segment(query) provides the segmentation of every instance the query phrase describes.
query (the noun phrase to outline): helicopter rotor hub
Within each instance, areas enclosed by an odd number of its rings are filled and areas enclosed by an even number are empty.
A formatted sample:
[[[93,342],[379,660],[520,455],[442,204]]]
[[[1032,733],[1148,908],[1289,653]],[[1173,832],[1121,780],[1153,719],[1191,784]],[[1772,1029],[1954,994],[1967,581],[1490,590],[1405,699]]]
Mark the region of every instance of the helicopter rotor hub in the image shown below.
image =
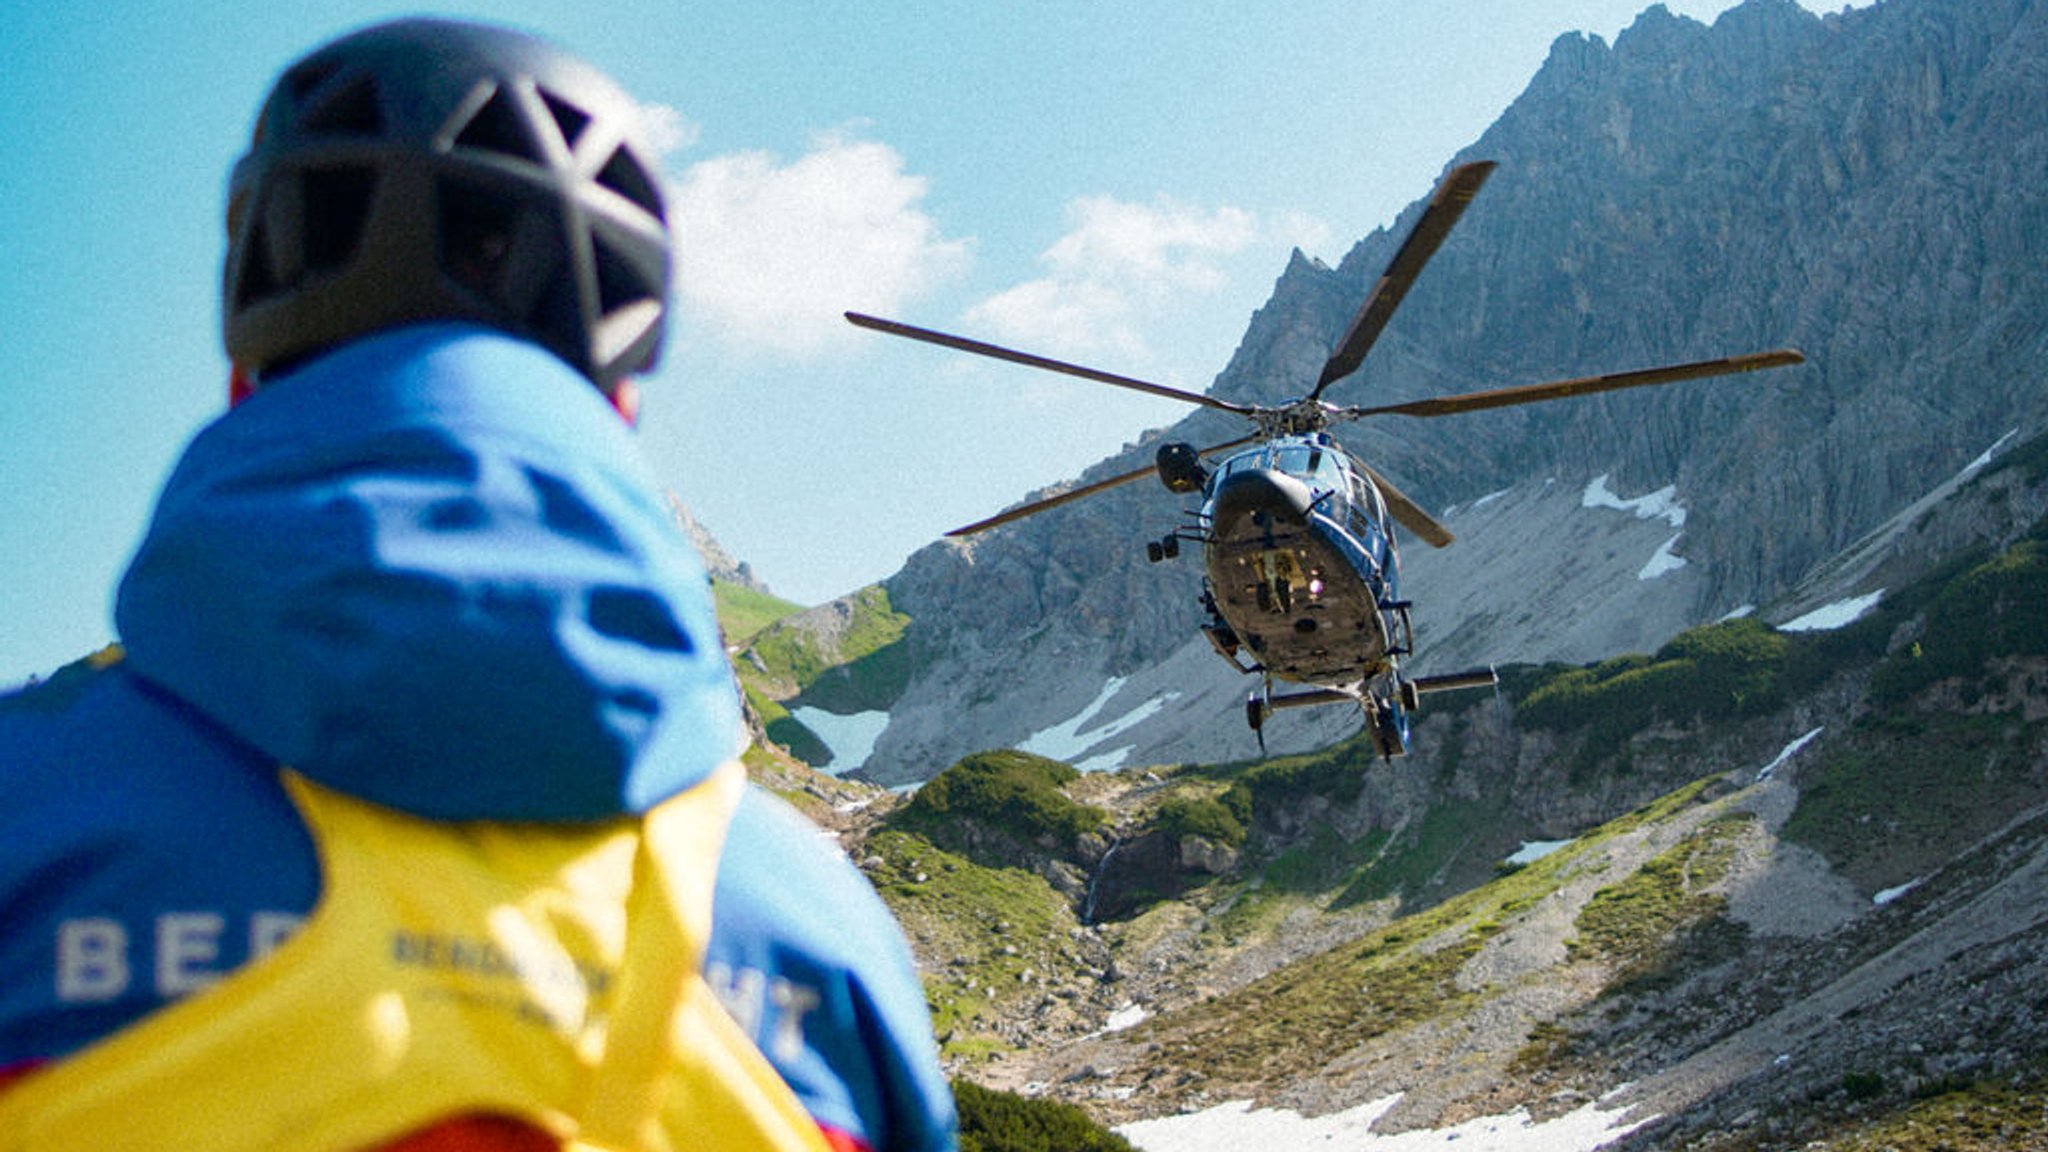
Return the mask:
[[[1268,438],[1306,434],[1322,431],[1330,426],[1338,409],[1317,399],[1303,398],[1278,407],[1259,410],[1254,417],[1262,435]]]

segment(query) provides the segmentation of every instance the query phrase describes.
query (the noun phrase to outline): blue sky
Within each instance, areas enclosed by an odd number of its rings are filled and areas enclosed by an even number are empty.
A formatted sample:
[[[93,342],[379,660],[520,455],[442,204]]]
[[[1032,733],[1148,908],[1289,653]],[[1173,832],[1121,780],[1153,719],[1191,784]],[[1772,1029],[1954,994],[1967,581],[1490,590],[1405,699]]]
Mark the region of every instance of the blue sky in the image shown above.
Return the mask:
[[[681,219],[680,295],[665,366],[647,383],[642,439],[659,472],[718,537],[784,597],[815,604],[892,573],[915,548],[1082,468],[1185,413],[1180,405],[855,331],[837,318],[847,308],[876,312],[1201,391],[1222,367],[1295,246],[1331,262],[1414,200],[1523,88],[1559,34],[1584,31],[1614,42],[1644,0],[1301,0],[1260,7],[1217,0],[939,4],[544,3],[449,4],[436,12],[494,18],[544,32],[608,70],[654,110]],[[289,5],[90,0],[0,10],[0,147],[0,557],[0,686],[45,673],[111,639],[110,596],[176,454],[224,405],[216,304],[224,181],[268,84],[284,64],[335,33],[418,8],[357,0],[305,0]],[[1674,0],[1672,11],[1711,23],[1728,0]]]

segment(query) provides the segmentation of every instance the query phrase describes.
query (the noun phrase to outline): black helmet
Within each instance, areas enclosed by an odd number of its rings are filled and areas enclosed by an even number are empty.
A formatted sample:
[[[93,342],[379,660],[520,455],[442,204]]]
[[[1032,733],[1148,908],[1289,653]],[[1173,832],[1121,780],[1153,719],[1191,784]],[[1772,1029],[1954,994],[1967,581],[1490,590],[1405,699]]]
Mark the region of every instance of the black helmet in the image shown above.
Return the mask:
[[[443,319],[477,321],[546,346],[611,394],[625,376],[646,370],[657,360],[669,296],[670,240],[657,165],[643,137],[638,105],[603,74],[545,42],[511,29],[437,20],[405,20],[366,28],[319,49],[284,71],[260,112],[250,149],[235,167],[230,186],[223,322],[227,352],[238,367],[261,374],[366,333],[410,322]]]

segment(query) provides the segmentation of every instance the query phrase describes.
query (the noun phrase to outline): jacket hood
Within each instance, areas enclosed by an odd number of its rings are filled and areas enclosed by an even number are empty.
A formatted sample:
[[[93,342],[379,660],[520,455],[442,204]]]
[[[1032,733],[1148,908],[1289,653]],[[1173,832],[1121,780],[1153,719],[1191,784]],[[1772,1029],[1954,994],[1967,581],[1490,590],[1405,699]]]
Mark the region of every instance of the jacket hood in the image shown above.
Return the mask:
[[[744,745],[739,707],[701,564],[647,475],[632,432],[585,379],[544,350],[477,327],[444,324],[406,328],[349,345],[276,380],[198,434],[175,469],[116,599],[116,622],[131,668],[280,763],[364,799],[438,819],[587,820],[644,809],[697,781]]]

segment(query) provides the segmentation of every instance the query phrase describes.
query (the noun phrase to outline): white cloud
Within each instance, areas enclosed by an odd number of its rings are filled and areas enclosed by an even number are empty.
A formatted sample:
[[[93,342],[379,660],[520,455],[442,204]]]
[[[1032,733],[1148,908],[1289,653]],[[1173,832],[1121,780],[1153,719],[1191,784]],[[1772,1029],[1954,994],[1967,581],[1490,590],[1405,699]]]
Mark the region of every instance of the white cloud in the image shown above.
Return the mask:
[[[1042,278],[1025,282],[978,303],[967,313],[967,324],[999,339],[1030,348],[1074,356],[1097,356],[1107,353],[1122,361],[1139,361],[1145,352],[1145,343],[1135,325],[1141,320],[1134,295],[1127,287],[1099,279],[1073,280]]]
[[[1206,212],[1162,196],[1149,205],[1132,204],[1106,196],[1082,198],[1069,204],[1068,214],[1075,227],[1044,255],[1057,276],[1087,278],[1107,273],[1137,284],[1200,289],[1214,288],[1222,278],[1206,257],[1237,252],[1254,241],[1258,231],[1251,213],[1227,206]]]
[[[809,151],[788,164],[767,152],[745,152],[709,158],[687,168],[671,189],[676,226],[678,298],[686,322],[725,343],[796,355],[814,354],[854,331],[840,318],[848,308],[890,313],[965,265],[967,242],[946,239],[922,206],[928,181],[905,171],[902,157],[886,144],[838,135],[817,137]]]
[[[1134,203],[1109,196],[1078,197],[1067,205],[1068,231],[1039,257],[1047,274],[991,296],[970,309],[966,322],[1001,339],[1071,355],[1109,354],[1133,362],[1146,354],[1145,330],[1155,315],[1191,298],[1216,293],[1229,282],[1224,260],[1256,246],[1280,228],[1266,228],[1252,212],[1229,206],[1204,209],[1162,195],[1149,203]],[[1291,219],[1278,227],[1298,230],[1304,223]]]
[[[667,157],[692,147],[701,135],[701,126],[672,106],[657,104],[643,104],[640,109],[642,127],[646,135],[648,145],[659,157]]]

